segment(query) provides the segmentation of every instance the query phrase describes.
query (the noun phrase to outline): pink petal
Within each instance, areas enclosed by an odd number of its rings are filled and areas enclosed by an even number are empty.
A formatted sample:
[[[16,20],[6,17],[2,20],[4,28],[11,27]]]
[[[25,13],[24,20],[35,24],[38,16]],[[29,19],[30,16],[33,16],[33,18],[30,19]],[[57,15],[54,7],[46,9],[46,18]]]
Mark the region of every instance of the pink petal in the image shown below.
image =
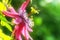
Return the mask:
[[[33,30],[31,28],[27,27],[27,29],[29,32],[33,32]]]
[[[25,25],[25,24],[23,20],[20,24],[16,25],[14,31],[15,29],[15,35],[16,39],[20,39],[20,36],[22,32],[23,28]]]
[[[31,36],[30,36],[26,27],[24,27],[22,31],[22,34],[25,38],[27,40],[31,39],[32,40]]]
[[[29,32],[33,32],[33,31],[26,22],[26,27]]]
[[[20,17],[19,16],[19,15],[12,13],[11,13],[7,11],[2,11],[3,14],[9,17],[16,18]]]
[[[26,0],[26,2],[25,5],[23,6],[23,10],[26,9],[27,6],[29,4],[30,0]],[[22,5],[23,5],[23,4]]]
[[[13,20],[13,23],[18,24],[22,22],[22,19],[20,18],[15,18],[17,19]]]
[[[25,36],[25,32],[24,34],[25,30],[23,27],[22,34],[24,36]]]
[[[10,7],[8,10],[12,13],[17,14],[18,14],[13,7]]]
[[[31,0],[26,0],[25,9],[27,7],[30,1]]]
[[[22,40],[22,38],[20,34],[19,36],[19,40]]]
[[[22,40],[21,35],[21,30],[20,30],[18,25],[16,25],[14,31],[15,29],[15,33],[13,34],[15,34],[15,38],[16,40],[20,40],[21,39]]]
[[[19,9],[20,12],[21,10],[24,11],[29,3],[30,1],[31,0],[26,0],[21,6]]]
[[[13,32],[13,36],[15,36],[15,40],[22,40],[21,35],[21,30],[19,30],[19,26],[17,25],[16,25]]]
[[[25,32],[27,33],[25,34],[26,36],[25,35],[26,40],[30,40],[28,39],[32,40],[32,38],[29,34],[27,30]]]
[[[26,2],[24,2],[19,9],[24,10],[25,10]]]

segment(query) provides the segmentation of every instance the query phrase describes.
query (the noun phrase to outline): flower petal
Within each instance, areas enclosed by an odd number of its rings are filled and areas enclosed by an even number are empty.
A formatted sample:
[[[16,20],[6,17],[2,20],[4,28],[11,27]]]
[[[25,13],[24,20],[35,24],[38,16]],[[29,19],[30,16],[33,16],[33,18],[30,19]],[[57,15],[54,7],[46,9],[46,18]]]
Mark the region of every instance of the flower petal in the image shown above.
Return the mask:
[[[25,24],[23,20],[21,23],[16,25],[14,29],[14,32],[13,32],[15,36],[15,38],[20,40],[21,37],[20,36],[24,26],[25,26]]]
[[[33,31],[26,22],[26,27],[29,32],[33,32]]]
[[[33,40],[31,36],[29,34],[27,30],[24,32],[26,32],[26,36],[25,34],[26,40],[30,40],[28,39]]]
[[[27,27],[27,29],[29,32],[33,32],[33,30],[29,27]]]
[[[2,11],[3,14],[9,17],[16,18],[20,17],[19,16],[19,15],[11,13],[7,11]]]
[[[21,6],[20,8],[21,10],[25,10],[26,2],[24,2]]]
[[[11,13],[18,14],[13,7],[9,7],[8,9]]]
[[[16,25],[14,31],[13,30],[13,35],[15,35],[15,39],[18,40],[21,38],[21,30],[20,30],[18,25]]]
[[[31,0],[26,0],[21,6],[19,9],[19,11],[23,10],[23,12],[26,8],[30,1]]]
[[[19,40],[22,40],[21,35],[19,35]]]
[[[13,20],[13,23],[18,24],[22,22],[22,19],[20,18],[15,18],[17,19]]]
[[[24,27],[22,31],[22,34],[25,38],[27,40],[31,39],[32,40],[31,36],[30,36],[26,27]]]

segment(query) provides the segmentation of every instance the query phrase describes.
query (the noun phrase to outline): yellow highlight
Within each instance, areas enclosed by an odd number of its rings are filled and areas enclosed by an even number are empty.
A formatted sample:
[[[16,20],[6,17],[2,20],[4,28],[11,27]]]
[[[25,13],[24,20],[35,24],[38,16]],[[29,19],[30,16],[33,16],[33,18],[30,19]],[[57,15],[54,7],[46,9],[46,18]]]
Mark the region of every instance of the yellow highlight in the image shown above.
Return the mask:
[[[0,2],[0,11],[6,10],[6,8],[4,4]]]
[[[31,7],[31,13],[35,13],[39,14],[39,10],[34,9],[36,8]]]
[[[0,40],[3,40],[1,37]]]
[[[2,0],[2,2],[7,4],[8,2],[8,0]]]
[[[0,39],[3,40],[11,40],[11,37],[8,36],[3,33],[1,29],[0,30]]]

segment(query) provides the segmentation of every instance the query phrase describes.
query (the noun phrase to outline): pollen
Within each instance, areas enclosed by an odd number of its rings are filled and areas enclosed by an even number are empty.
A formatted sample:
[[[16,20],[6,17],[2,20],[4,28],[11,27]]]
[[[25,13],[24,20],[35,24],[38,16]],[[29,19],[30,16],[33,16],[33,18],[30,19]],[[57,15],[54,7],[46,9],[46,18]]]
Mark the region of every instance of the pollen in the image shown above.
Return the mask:
[[[31,13],[35,13],[36,14],[37,13],[38,15],[40,10],[37,10],[33,7],[31,7]]]

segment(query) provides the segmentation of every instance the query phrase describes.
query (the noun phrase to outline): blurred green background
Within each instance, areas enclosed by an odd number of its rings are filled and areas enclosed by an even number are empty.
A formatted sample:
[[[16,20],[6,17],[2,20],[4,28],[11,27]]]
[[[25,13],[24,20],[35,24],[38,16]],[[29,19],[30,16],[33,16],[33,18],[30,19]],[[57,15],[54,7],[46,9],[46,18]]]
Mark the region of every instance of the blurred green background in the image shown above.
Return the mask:
[[[34,40],[60,40],[60,0],[31,0],[31,1],[27,8],[27,12],[28,12],[32,9],[30,9],[31,6],[38,10],[40,10],[39,13],[40,14],[33,14],[34,22],[33,32],[31,33],[30,34]],[[17,10],[25,0],[12,0],[11,5]],[[4,30],[2,27],[3,31],[6,31],[8,32],[7,33],[5,32],[3,33],[6,33],[8,36],[11,32],[8,31],[6,30],[9,30],[5,28]],[[7,17],[7,19],[8,19],[8,18]]]

